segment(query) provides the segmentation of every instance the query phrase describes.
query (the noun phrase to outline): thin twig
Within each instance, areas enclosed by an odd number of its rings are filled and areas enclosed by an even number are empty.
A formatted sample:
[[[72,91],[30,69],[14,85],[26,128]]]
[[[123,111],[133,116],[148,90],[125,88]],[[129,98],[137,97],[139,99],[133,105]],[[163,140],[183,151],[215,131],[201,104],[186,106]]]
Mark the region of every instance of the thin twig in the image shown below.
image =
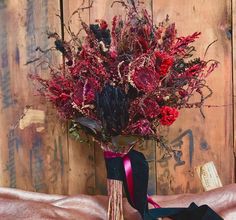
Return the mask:
[[[207,46],[207,47],[204,54],[204,59],[206,55],[208,51],[208,50],[210,47],[211,46],[219,40],[217,39],[215,40]]]

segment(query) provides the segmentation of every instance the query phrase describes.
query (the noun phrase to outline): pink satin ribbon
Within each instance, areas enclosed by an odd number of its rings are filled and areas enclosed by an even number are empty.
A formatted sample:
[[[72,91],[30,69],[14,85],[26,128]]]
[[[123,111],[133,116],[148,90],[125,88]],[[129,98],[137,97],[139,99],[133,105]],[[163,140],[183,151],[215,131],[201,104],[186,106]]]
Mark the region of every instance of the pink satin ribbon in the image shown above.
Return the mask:
[[[131,201],[132,201],[134,205],[135,204],[134,201],[134,190],[133,175],[132,170],[131,161],[128,155],[125,155],[123,158],[124,169],[125,171],[127,183],[128,189],[130,195]]]
[[[149,202],[152,206],[153,205],[154,208],[161,208],[159,204],[158,204],[148,195],[147,194],[147,198],[148,204]]]
[[[129,154],[117,153],[109,151],[104,151],[104,157],[107,159],[109,159],[121,157],[123,160],[124,168],[126,176],[128,190],[129,192],[130,198],[133,204],[135,204],[134,201],[134,186],[133,177],[131,161],[128,155]],[[155,207],[153,208],[160,208],[160,206],[148,195],[147,194],[147,199],[148,203],[149,203]]]

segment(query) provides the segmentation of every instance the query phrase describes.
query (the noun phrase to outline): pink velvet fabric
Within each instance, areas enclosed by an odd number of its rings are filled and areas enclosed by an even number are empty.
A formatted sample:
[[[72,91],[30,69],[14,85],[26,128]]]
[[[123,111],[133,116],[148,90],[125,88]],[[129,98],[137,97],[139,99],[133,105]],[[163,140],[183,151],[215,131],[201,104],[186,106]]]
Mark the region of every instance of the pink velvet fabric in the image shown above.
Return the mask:
[[[50,195],[30,192],[6,188],[0,188],[0,220],[12,220],[19,219],[36,220],[40,219],[47,220],[101,220],[106,219],[107,197],[103,196],[88,196],[86,195],[70,196]],[[189,194],[169,196],[153,196],[152,198],[163,207],[187,207],[191,202],[195,202],[198,205],[207,204],[222,216],[225,220],[236,220],[236,185],[233,184],[211,191],[195,195]],[[137,220],[141,219],[138,213],[132,208],[124,198],[124,205],[125,219],[132,220]]]

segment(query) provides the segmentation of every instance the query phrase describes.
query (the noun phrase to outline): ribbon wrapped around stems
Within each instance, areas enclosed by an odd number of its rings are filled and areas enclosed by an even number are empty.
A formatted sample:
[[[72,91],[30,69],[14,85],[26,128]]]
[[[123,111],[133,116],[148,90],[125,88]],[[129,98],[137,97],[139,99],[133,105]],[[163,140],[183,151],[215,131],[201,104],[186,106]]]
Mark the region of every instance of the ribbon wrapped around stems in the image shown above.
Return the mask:
[[[129,202],[131,206],[135,208],[141,215],[144,220],[152,220],[156,219],[160,217],[169,217],[175,220],[222,220],[222,218],[218,215],[209,207],[205,205],[199,207],[193,203],[187,208],[161,208],[157,203],[153,201],[151,197],[147,195],[148,179],[149,171],[148,164],[143,154],[135,150],[130,150],[127,154],[121,153],[117,153],[109,151],[104,151],[104,156],[106,164],[107,172],[107,178],[109,179],[118,180],[123,182],[126,195]],[[154,206],[154,209],[148,210],[148,203]]]
[[[117,153],[109,151],[104,151],[104,157],[106,162],[107,174],[107,179],[112,179],[119,180],[123,182],[126,195],[129,202],[135,209],[137,209],[143,218],[147,214],[148,208],[148,202],[156,208],[160,208],[160,206],[156,203],[147,195],[148,177],[149,173],[148,164],[143,154],[135,150],[131,150],[128,154],[122,153]]]

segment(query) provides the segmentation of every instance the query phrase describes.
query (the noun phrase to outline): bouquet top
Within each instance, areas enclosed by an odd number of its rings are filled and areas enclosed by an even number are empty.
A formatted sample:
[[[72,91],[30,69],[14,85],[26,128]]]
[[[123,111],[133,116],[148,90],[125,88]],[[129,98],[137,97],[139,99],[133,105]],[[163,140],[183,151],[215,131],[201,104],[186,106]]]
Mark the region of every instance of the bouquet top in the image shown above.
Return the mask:
[[[84,38],[79,37],[81,30],[76,34],[72,33],[68,27],[71,38],[68,42],[64,41],[55,33],[48,36],[55,38],[55,48],[64,54],[67,63],[56,68],[50,68],[50,79],[44,79],[39,75],[31,76],[41,84],[39,91],[44,96],[56,107],[62,118],[70,120],[76,129],[82,128],[89,133],[93,135],[96,139],[105,143],[111,143],[113,139],[119,136],[137,136],[141,138],[157,137],[157,130],[159,126],[169,126],[175,121],[179,114],[179,109],[186,108],[201,107],[207,97],[211,96],[211,89],[207,86],[205,78],[212,72],[217,65],[217,61],[206,61],[198,57],[194,56],[196,51],[192,43],[199,37],[200,33],[196,32],[188,36],[183,37],[177,35],[177,31],[174,23],[170,23],[168,18],[158,24],[154,24],[152,19],[146,10],[136,5],[121,1],[126,10],[125,16],[114,16],[113,21],[98,20],[93,24],[87,24],[81,20],[82,30],[86,33]],[[200,98],[197,102],[191,103],[190,98],[197,92]],[[204,95],[203,88],[209,90],[208,94]],[[76,12],[80,13],[80,8]]]

